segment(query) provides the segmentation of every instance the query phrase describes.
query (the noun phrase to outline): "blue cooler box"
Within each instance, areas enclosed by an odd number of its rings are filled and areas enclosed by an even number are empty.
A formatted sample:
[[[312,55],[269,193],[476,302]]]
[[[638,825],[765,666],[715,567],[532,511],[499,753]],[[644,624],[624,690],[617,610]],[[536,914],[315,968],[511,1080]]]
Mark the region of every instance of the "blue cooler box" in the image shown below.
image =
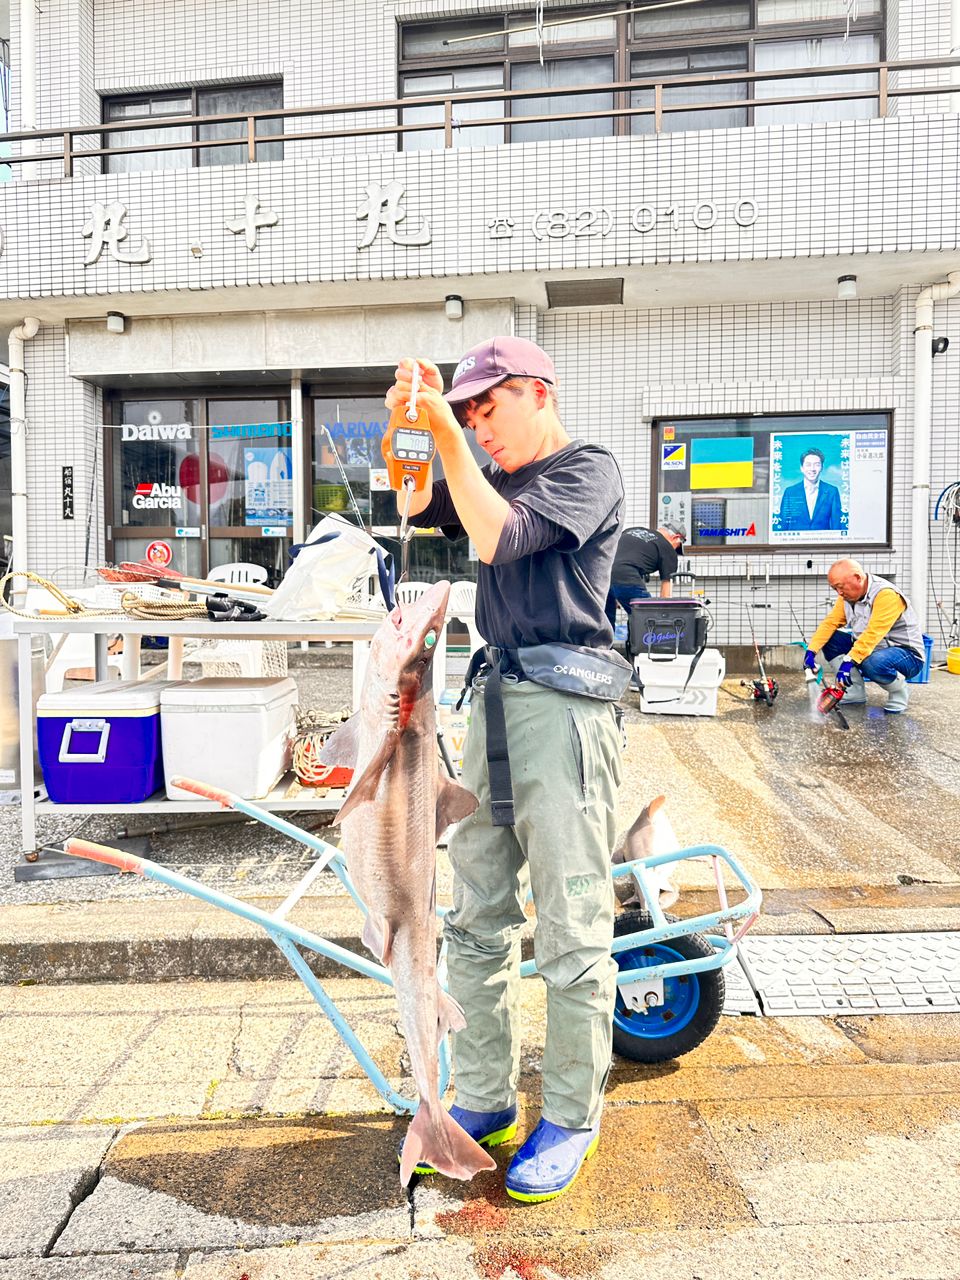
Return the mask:
[[[51,802],[66,804],[105,804],[140,803],[164,785],[160,731],[160,697],[168,682],[118,682],[109,680],[40,696],[37,706],[38,751],[44,782]]]

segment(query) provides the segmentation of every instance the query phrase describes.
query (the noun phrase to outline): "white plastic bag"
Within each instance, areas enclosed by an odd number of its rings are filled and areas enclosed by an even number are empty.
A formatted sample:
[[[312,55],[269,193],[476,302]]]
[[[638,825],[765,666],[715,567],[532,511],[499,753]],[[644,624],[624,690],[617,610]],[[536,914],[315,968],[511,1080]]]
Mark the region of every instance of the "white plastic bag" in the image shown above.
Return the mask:
[[[261,607],[269,618],[288,621],[329,620],[336,617],[347,601],[378,569],[378,557],[382,559],[383,551],[369,534],[336,515],[328,515],[315,526],[268,602]]]

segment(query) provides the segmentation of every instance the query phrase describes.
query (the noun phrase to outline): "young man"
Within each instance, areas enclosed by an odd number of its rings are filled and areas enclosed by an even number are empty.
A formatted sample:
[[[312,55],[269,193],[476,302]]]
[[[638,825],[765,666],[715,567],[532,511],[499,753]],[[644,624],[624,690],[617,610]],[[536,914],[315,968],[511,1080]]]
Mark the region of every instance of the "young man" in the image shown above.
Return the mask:
[[[566,1190],[597,1145],[604,1088],[610,1064],[616,966],[611,953],[614,896],[610,869],[615,833],[615,798],[621,775],[619,738],[612,702],[550,688],[525,677],[516,659],[519,648],[556,642],[586,647],[608,657],[613,633],[603,611],[619,532],[623,487],[618,465],[607,449],[570,438],[558,416],[555,367],[547,354],[530,341],[503,337],[481,343],[462,358],[445,399],[437,367],[423,360],[417,405],[426,408],[446,477],[412,498],[412,522],[441,528],[452,538],[469,534],[479,554],[477,626],[488,641],[487,666],[475,679],[462,782],[479,797],[479,809],[459,825],[448,849],[454,872],[454,910],[445,918],[450,992],[466,1011],[467,1028],[454,1037],[456,1101],[451,1114],[480,1142],[494,1147],[516,1134],[520,1043],[520,942],[528,885],[536,908],[535,956],[548,991],[542,1118],[511,1161],[505,1183],[511,1197],[526,1201],[549,1200]],[[504,808],[496,763],[492,770],[487,750],[504,720],[513,811]],[[391,409],[410,400],[412,360],[403,360],[386,401]],[[480,469],[462,431],[470,429],[492,463]]]
[[[606,604],[606,613],[611,625],[615,625],[617,604],[621,605],[629,616],[631,599],[650,598],[647,582],[653,573],[657,573],[660,581],[659,598],[669,598],[672,594],[672,580],[678,569],[678,557],[682,549],[685,533],[683,526],[674,520],[666,520],[654,530],[641,527],[626,528],[621,536],[613,564],[610,592]]]
[[[803,664],[813,671],[816,667],[816,653],[822,648],[824,660],[831,663],[842,657],[837,672],[837,682],[847,690],[843,705],[866,703],[863,674],[887,690],[887,698],[884,711],[898,714],[907,708],[909,691],[907,680],[920,672],[924,664],[925,648],[920,624],[907,598],[891,582],[869,573],[855,560],[846,558],[834,562],[828,573],[828,583],[838,596],[836,603],[811,637]]]

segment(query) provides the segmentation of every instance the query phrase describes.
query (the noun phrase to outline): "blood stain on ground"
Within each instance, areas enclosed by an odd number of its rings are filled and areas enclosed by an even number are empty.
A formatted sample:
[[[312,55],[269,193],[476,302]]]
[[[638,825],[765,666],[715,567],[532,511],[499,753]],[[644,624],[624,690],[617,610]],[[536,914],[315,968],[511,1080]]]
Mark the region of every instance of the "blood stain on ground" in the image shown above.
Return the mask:
[[[482,1198],[465,1204],[462,1208],[437,1215],[437,1223],[443,1230],[459,1235],[474,1235],[502,1229],[506,1225],[509,1216],[506,1210],[498,1208]]]
[[[451,1234],[474,1237],[479,1241],[472,1259],[479,1275],[485,1280],[500,1280],[509,1269],[523,1280],[553,1280],[557,1275],[567,1280],[594,1275],[598,1264],[612,1253],[611,1245],[579,1240],[568,1244],[556,1243],[539,1247],[531,1241],[525,1242],[503,1240],[489,1244],[484,1242],[493,1233],[506,1234],[512,1216],[510,1212],[483,1199],[471,1201],[456,1210],[436,1215],[437,1226]]]

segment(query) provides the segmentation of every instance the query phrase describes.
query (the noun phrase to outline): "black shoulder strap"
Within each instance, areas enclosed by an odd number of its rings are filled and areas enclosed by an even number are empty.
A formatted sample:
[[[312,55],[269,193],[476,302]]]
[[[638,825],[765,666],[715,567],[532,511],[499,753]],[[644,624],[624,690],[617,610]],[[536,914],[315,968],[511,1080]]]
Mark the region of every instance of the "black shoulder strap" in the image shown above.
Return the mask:
[[[491,670],[484,685],[484,705],[486,717],[486,750],[490,790],[491,820],[493,826],[513,826],[515,822],[514,803],[501,679],[501,665],[504,660],[501,656]]]

